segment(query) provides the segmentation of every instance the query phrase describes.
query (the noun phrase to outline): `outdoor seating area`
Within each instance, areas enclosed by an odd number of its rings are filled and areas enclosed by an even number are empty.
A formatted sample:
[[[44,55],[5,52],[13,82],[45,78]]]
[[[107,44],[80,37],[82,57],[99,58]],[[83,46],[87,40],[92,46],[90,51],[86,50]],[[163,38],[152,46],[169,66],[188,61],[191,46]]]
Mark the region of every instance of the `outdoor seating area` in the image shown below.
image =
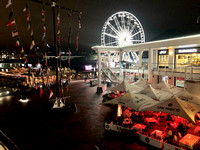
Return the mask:
[[[164,145],[164,143],[169,144],[167,147],[171,146],[172,147],[176,147],[184,149],[196,149],[196,147],[200,145],[200,133],[199,131],[200,127],[184,118],[177,116],[172,115],[167,113],[150,111],[143,111],[139,112],[124,106],[122,106],[122,112],[121,116],[117,116],[117,112],[115,117],[113,117],[113,120],[109,122],[106,122],[106,130],[113,130],[119,132],[123,129],[123,130],[132,131],[140,138],[138,139],[144,139],[144,142],[150,144],[159,148],[162,148]],[[151,140],[152,144],[147,141],[151,139],[160,143],[156,146],[156,143]],[[148,138],[148,140],[146,138],[146,141],[144,137]]]
[[[120,132],[127,133],[131,131],[137,135],[140,140],[146,143],[158,148],[171,149],[199,149],[200,143],[200,134],[199,117],[200,107],[195,103],[187,102],[172,94],[170,90],[166,84],[161,84],[166,87],[164,92],[168,92],[168,96],[165,94],[159,94],[164,91],[156,91],[152,86],[143,84],[143,89],[140,91],[129,91],[133,88],[129,86],[125,86],[129,88],[129,89],[122,88],[122,84],[117,86],[121,88],[117,91],[118,88],[114,87],[115,90],[105,96],[102,96],[107,98],[107,102],[103,100],[103,104],[112,104],[113,108],[113,112],[112,117],[109,118],[106,123],[106,130],[112,130]],[[135,85],[138,83],[136,81]],[[128,132],[123,132],[126,130]]]

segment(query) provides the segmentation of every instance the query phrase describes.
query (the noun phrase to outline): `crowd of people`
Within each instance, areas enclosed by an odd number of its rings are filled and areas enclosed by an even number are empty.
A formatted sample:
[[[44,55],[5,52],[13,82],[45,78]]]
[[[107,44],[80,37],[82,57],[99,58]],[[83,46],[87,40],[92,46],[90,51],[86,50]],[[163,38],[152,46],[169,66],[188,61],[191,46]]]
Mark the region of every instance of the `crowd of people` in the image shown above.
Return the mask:
[[[113,124],[117,125],[131,129],[135,124],[140,124],[145,126],[145,129],[138,131],[150,137],[157,138],[155,130],[161,131],[162,133],[162,139],[166,142],[178,146],[178,141],[184,137],[187,133],[192,132],[191,128],[195,129],[196,125],[181,117],[172,115],[167,113],[150,111],[135,111],[132,109],[128,107],[122,106],[122,112],[121,116],[117,116],[117,106],[115,106],[113,113],[109,118],[108,120],[109,122],[113,122]]]

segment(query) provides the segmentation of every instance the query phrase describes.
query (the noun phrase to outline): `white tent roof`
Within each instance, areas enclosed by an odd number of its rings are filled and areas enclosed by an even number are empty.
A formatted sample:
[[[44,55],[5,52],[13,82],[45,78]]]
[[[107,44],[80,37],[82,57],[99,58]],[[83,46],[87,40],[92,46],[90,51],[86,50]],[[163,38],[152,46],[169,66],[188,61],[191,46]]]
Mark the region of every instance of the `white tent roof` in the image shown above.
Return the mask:
[[[172,86],[165,82],[161,82],[158,84],[153,84],[152,86],[156,89],[160,89],[160,90],[172,93],[174,92],[171,90]]]
[[[178,94],[177,97],[185,101],[186,101],[196,104],[200,106],[200,97],[188,92],[189,91],[185,90],[184,91]]]
[[[119,84],[116,86],[111,88],[110,90],[113,91],[121,91],[125,92],[132,91],[139,91],[143,89],[143,88],[137,86],[133,86],[126,81],[125,80],[123,81]]]
[[[144,107],[140,109],[143,111],[158,111],[168,113],[182,117],[190,121],[195,122],[195,114],[198,112],[200,112],[200,107],[196,105],[182,100],[177,97],[174,97],[174,98],[161,102],[157,102],[157,104],[153,104],[150,106]]]
[[[170,98],[174,95],[169,93],[169,92],[157,90],[155,89],[150,85],[148,85],[145,89],[139,92],[139,93],[148,95],[149,97],[154,98],[158,100],[162,101],[170,99]]]
[[[136,82],[131,84],[132,85],[136,86],[134,85],[139,86],[145,88],[150,84],[146,81],[147,80],[141,79]]]
[[[151,105],[155,103],[156,101],[149,97],[143,94],[136,94],[133,92],[129,92],[125,94],[124,95],[109,101],[104,102],[103,104],[117,104],[129,107],[137,111],[140,110],[140,107],[145,105],[147,107],[149,105]]]

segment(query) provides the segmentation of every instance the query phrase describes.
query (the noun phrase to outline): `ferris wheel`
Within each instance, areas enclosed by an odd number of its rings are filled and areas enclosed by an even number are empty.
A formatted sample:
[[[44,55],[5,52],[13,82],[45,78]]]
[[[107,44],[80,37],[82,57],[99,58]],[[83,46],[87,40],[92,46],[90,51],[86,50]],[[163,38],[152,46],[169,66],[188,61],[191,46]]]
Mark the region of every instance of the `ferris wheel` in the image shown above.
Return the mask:
[[[122,11],[114,14],[110,17],[107,20],[104,24],[102,31],[101,38],[101,45],[106,46],[124,46],[132,44],[143,43],[145,42],[145,36],[143,28],[141,24],[137,18],[132,14],[128,12],[124,11]]]

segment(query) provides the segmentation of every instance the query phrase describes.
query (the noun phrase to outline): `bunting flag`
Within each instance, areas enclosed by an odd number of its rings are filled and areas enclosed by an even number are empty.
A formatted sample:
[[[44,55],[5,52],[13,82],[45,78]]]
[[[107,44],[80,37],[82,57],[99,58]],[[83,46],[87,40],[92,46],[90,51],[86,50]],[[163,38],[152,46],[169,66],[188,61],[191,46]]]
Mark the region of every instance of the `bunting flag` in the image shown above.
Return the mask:
[[[67,86],[67,91],[69,91],[69,86]]]
[[[82,12],[80,12],[79,15],[78,19],[79,25],[79,29],[81,29],[81,18]]]
[[[7,23],[6,26],[8,27],[16,25],[15,19],[13,19]]]
[[[26,2],[26,5],[23,10],[23,12],[27,12],[26,11],[28,8],[28,4]]]
[[[40,97],[41,97],[43,93],[43,89],[41,87],[40,89],[40,94],[39,92]]]
[[[60,13],[58,13],[56,26],[57,28],[60,23]]]
[[[10,21],[13,15],[13,11],[12,10],[9,14],[9,19]]]
[[[23,54],[24,52],[23,46],[21,49],[21,52],[19,53]]]
[[[46,25],[44,23],[43,29],[43,33],[46,33]]]
[[[76,38],[75,49],[78,50],[78,45],[79,33]]]
[[[82,12],[80,12],[78,18],[78,25],[79,23],[78,29],[78,33],[76,37],[76,41],[75,46],[76,51],[78,51],[78,42],[79,36],[79,32],[81,28],[81,18]]]
[[[12,31],[12,37],[14,37],[18,35],[19,35],[17,29],[16,29]]]
[[[39,88],[39,83],[37,83],[36,90]]]
[[[50,98],[51,100],[51,98],[54,94],[52,90],[50,90],[49,100]]]
[[[12,6],[12,4],[11,0],[8,0],[6,7],[7,9],[11,4]]]
[[[43,33],[42,40],[43,42],[46,36],[46,33]]]
[[[44,5],[46,4],[43,4],[42,13],[41,11],[42,18],[42,22],[45,22],[45,14]]]
[[[26,57],[25,59],[25,63],[29,62],[28,61]]]
[[[33,39],[30,46],[30,50],[32,50],[35,45],[35,41]]]
[[[58,29],[57,34],[58,35],[60,35],[60,29]]]
[[[28,9],[26,21],[29,22],[30,20],[30,11]]]
[[[31,30],[31,34],[30,34],[33,41],[33,30]]]
[[[45,50],[45,66],[47,66],[47,55]]]
[[[27,30],[29,31],[31,27],[31,21],[29,21]]]
[[[15,48],[16,47],[20,46],[20,43],[18,39],[15,44]]]

